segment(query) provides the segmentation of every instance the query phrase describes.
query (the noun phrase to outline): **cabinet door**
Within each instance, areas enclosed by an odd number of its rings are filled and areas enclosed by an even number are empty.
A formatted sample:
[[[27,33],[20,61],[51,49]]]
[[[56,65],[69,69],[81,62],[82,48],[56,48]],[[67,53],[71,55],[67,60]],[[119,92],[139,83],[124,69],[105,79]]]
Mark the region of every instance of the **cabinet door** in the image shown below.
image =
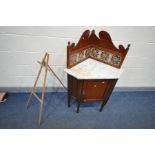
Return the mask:
[[[103,96],[108,84],[108,80],[96,80],[94,81],[86,81],[85,84],[83,91],[83,95],[84,99],[82,100],[87,101],[92,101],[103,100]]]

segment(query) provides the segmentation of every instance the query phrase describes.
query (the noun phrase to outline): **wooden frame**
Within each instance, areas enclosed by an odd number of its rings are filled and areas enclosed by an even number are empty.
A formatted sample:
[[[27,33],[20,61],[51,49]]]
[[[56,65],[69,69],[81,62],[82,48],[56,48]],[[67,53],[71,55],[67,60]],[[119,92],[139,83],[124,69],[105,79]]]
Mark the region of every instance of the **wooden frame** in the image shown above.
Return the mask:
[[[49,54],[47,53],[45,53],[44,58],[42,60],[41,65],[36,78],[34,85],[32,89],[32,91],[29,97],[27,104],[27,109],[31,104],[32,95],[33,96],[37,99],[40,104],[40,108],[38,122],[39,127],[41,125],[42,113],[43,106],[44,102],[44,97],[46,84],[46,80],[48,68],[49,56]],[[43,68],[44,66],[45,68],[44,81],[42,89],[42,93],[41,98],[35,93],[36,86],[40,76],[41,72]]]
[[[31,104],[32,95],[33,96],[37,99],[40,104],[40,108],[38,120],[38,125],[41,126],[42,120],[42,113],[44,101],[44,97],[46,85],[47,72],[50,71],[56,78],[61,84],[63,87],[64,88],[67,90],[67,89],[64,85],[60,79],[52,69],[49,65],[48,62],[49,64],[49,54],[47,53],[46,52],[41,62],[39,61],[37,62],[41,65],[37,75],[36,79],[34,83],[34,85],[32,89],[31,93],[27,102],[27,109]],[[41,72],[44,66],[45,70],[44,79],[42,90],[42,92],[41,99],[35,92],[36,86],[40,76]]]

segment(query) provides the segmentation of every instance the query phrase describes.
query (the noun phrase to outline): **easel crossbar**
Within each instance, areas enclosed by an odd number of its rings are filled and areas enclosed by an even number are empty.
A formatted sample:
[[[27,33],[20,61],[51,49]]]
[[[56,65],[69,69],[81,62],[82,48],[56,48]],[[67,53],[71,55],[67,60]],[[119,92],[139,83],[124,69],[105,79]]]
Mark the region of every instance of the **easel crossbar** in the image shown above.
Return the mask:
[[[32,93],[37,100],[38,100],[41,105],[42,101],[36,93],[32,92]]]

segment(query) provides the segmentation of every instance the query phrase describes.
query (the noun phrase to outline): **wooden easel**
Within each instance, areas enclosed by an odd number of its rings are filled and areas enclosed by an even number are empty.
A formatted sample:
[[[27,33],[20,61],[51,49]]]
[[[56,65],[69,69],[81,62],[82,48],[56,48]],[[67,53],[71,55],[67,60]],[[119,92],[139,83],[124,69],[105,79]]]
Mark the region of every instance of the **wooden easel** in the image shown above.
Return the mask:
[[[49,64],[49,54],[47,53],[46,52],[41,62],[38,61],[39,64],[41,65],[38,73],[33,87],[27,103],[27,109],[31,104],[31,99],[34,94],[34,97],[38,100],[40,104],[40,108],[38,122],[39,127],[41,124],[42,116],[42,112],[44,101],[44,97],[46,85],[47,71],[51,71],[53,74],[58,80],[66,90],[67,90],[67,89],[56,74],[49,65],[48,62]],[[41,99],[35,92],[36,86],[40,75],[43,68],[44,67],[45,67],[44,81],[43,83],[42,92]]]

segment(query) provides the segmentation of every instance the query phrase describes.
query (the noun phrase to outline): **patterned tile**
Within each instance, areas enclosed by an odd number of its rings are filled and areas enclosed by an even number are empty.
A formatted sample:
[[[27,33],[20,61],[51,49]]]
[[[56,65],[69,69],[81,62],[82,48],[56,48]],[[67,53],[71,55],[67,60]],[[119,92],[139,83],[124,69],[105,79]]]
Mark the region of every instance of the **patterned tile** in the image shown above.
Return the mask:
[[[77,62],[77,58],[78,54],[73,54],[71,55],[70,64],[76,64]]]
[[[94,58],[98,58],[99,54],[99,50],[95,48],[91,48],[90,56]]]
[[[72,65],[76,64],[81,61],[85,59],[90,56],[91,57],[99,60],[106,63],[116,66],[116,67],[120,65],[121,61],[121,56],[114,54],[113,54],[109,52],[104,51],[93,47],[85,49],[84,50],[73,53],[70,56],[70,65]]]
[[[118,55],[113,55],[112,59],[111,60],[112,64],[117,65],[119,65],[121,61],[121,57]]]

